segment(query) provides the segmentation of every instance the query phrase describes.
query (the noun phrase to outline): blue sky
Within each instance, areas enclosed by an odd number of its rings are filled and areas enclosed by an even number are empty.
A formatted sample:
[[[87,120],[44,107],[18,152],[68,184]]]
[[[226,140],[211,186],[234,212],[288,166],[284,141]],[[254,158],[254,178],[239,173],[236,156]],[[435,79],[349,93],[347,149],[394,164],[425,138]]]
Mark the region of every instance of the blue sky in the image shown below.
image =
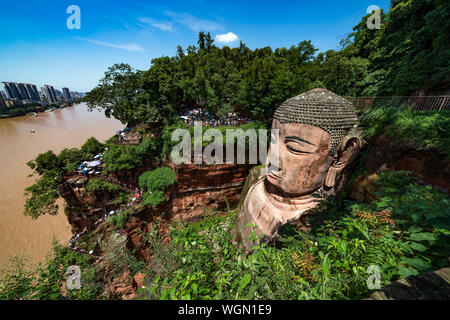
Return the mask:
[[[204,30],[224,41],[237,39],[232,42],[215,44],[220,45],[238,46],[241,39],[250,48],[269,46],[273,48],[295,45],[304,40],[310,40],[321,51],[338,48],[339,40],[359,22],[370,5],[376,5],[387,11],[389,7],[389,0],[375,0],[317,1],[309,0],[287,1],[278,0],[240,1],[203,1],[199,0],[153,1],[54,0],[27,0],[21,1],[2,1],[0,13],[0,81],[33,83],[39,86],[49,84],[59,89],[67,86],[73,91],[88,91],[96,85],[108,67],[116,63],[125,62],[138,69],[149,69],[151,58],[175,55],[177,44],[185,48],[196,43],[199,31]],[[81,10],[81,29],[69,30],[65,24],[69,15],[66,11],[69,5],[78,5]]]

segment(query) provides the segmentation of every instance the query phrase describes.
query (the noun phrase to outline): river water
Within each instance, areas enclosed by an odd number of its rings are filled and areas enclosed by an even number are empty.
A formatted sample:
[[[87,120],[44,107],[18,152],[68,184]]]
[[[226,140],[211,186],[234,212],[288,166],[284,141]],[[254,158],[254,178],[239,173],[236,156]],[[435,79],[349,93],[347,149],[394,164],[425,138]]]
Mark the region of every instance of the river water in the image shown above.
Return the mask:
[[[42,216],[34,220],[30,217],[22,215],[25,201],[24,188],[32,184],[35,178],[26,177],[33,171],[25,164],[41,153],[51,150],[58,154],[63,148],[80,147],[89,137],[94,136],[101,142],[107,139],[125,126],[115,119],[108,119],[102,113],[97,111],[89,112],[85,104],[80,104],[46,113],[39,113],[37,117],[27,116],[0,120],[0,266],[5,266],[8,262],[8,258],[12,255],[25,255],[31,264],[44,260],[45,256],[50,250],[53,237],[64,243],[68,242],[71,236],[69,224],[63,210],[63,201],[59,198],[58,203],[60,208],[58,216]],[[34,129],[35,133],[31,134],[29,129]]]

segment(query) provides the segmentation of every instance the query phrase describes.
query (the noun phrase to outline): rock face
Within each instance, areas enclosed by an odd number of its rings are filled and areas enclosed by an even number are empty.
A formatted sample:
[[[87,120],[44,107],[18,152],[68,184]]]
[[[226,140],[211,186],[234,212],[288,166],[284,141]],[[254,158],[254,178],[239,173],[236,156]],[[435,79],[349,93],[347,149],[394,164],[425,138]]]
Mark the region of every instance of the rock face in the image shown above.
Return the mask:
[[[207,211],[224,209],[235,206],[238,202],[247,175],[252,165],[225,164],[209,165],[184,164],[176,165],[167,161],[164,165],[171,167],[176,174],[177,183],[166,190],[168,201],[160,206],[146,209],[148,216],[158,216],[164,212],[169,221],[174,218],[180,218],[186,221],[196,220],[202,217]],[[73,228],[74,232],[79,232],[86,226],[90,226],[111,210],[116,210],[119,206],[112,201],[108,201],[108,196],[102,199],[88,194],[84,187],[88,180],[85,176],[66,176],[65,182],[59,186],[59,192],[68,204],[66,211],[69,222]],[[112,179],[129,188],[137,187],[137,178],[144,170],[140,167],[135,173],[121,173],[114,175]]]
[[[111,210],[115,210],[119,207],[114,202],[111,196],[106,193],[90,194],[85,190],[85,185],[88,181],[88,178],[77,174],[64,177],[65,182],[58,186],[58,190],[60,194],[66,202],[66,206],[65,210],[69,223],[72,227],[72,231],[76,233],[80,232],[84,227],[88,227],[92,225]]]
[[[405,279],[399,280],[382,289],[375,292],[367,300],[450,300],[450,268],[445,268],[437,271],[425,273],[418,276],[411,276]]]
[[[177,178],[177,184],[170,190],[171,202],[171,214],[180,217],[187,221],[195,220],[201,217],[206,211],[226,209],[227,205],[234,206],[238,203],[243,186],[251,165],[222,164],[210,165],[198,165],[192,164],[174,165],[172,162],[167,164],[175,171]]]
[[[450,189],[450,161],[443,155],[435,150],[431,149],[418,148],[414,143],[406,142],[393,144],[392,139],[384,134],[377,138],[369,151],[365,160],[365,168],[371,173],[383,168],[388,168],[396,170],[402,170],[411,171],[426,183],[436,186],[443,191],[448,193]]]

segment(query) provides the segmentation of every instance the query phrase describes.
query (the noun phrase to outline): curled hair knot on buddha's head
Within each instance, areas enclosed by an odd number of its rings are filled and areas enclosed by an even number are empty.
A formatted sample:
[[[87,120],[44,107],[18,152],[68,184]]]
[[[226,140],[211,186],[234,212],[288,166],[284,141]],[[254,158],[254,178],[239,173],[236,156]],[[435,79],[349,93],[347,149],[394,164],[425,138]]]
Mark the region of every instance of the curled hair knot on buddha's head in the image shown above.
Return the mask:
[[[330,156],[336,156],[345,145],[350,138],[354,137],[360,140],[362,145],[362,135],[357,129],[359,122],[354,105],[349,101],[338,95],[328,90],[324,89],[316,88],[289,99],[280,105],[274,113],[274,119],[279,121],[281,124],[292,123],[306,124],[318,127],[330,134],[331,138],[330,150],[329,152]],[[342,147],[342,145],[345,139],[347,140]]]

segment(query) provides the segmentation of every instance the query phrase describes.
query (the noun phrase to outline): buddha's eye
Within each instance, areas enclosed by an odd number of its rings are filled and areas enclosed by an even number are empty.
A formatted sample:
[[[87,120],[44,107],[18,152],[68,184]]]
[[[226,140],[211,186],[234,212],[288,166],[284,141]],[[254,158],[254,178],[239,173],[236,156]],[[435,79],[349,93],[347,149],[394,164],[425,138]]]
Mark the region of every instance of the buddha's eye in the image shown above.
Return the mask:
[[[309,148],[305,146],[302,146],[301,143],[294,141],[290,140],[286,140],[288,141],[285,141],[286,146],[289,151],[295,154],[310,154],[313,152],[307,151]]]

